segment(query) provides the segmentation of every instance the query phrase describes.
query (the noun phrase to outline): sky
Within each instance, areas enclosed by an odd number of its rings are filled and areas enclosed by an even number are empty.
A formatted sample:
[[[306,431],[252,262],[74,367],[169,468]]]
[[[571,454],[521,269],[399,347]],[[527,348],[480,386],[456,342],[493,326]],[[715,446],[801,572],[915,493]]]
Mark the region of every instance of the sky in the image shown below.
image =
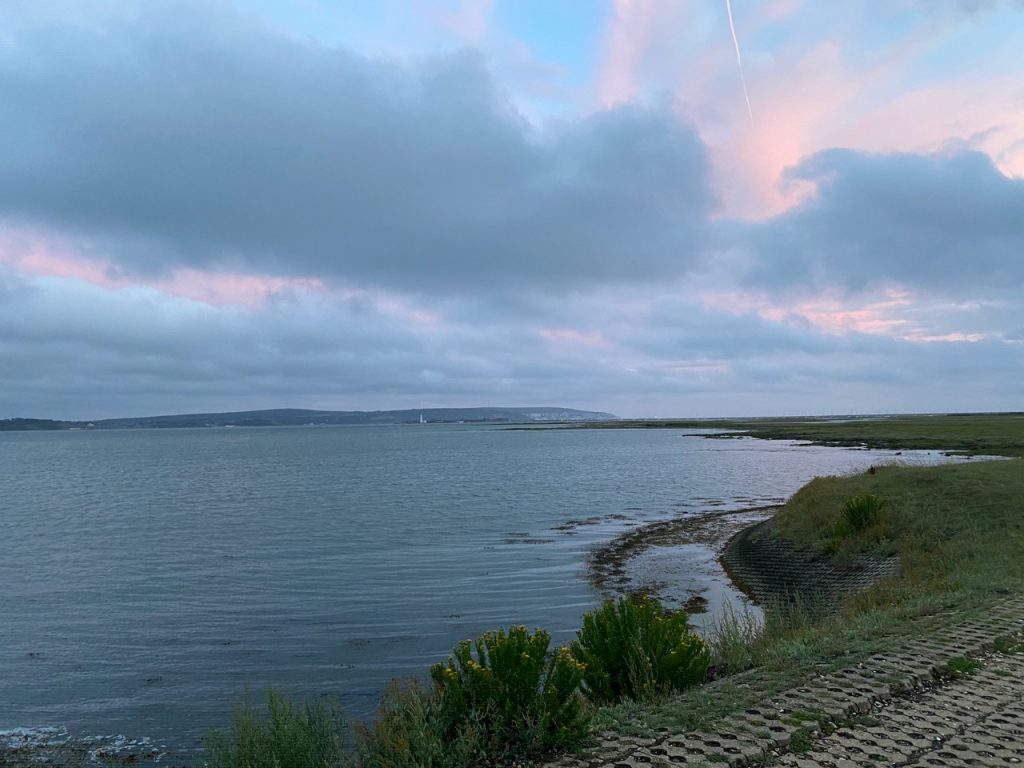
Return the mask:
[[[80,419],[281,407],[351,410],[497,405],[561,406],[610,411],[626,418],[1022,410],[1024,396],[1024,2],[1014,0],[731,0],[734,39],[723,0],[0,0],[0,416]]]

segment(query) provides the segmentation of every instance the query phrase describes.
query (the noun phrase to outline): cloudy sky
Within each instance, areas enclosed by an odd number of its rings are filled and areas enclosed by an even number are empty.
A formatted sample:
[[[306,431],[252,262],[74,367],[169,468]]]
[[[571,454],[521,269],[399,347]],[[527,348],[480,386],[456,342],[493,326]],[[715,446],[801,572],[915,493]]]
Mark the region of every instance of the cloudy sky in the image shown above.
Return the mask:
[[[0,416],[84,418],[272,407],[355,409],[474,405],[555,405],[608,410],[623,416],[694,416],[1023,409],[1024,401],[1024,3],[1010,0],[732,0],[735,43],[724,0],[0,0]]]

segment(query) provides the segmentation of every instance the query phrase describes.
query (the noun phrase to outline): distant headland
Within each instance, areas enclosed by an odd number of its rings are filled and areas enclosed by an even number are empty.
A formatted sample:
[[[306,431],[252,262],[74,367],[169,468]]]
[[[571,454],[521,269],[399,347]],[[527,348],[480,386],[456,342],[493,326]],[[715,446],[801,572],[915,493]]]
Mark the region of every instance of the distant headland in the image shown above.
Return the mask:
[[[477,407],[473,408],[436,408],[370,411],[334,411],[299,409],[275,409],[233,412],[184,414],[77,421],[25,418],[0,419],[0,431],[32,431],[98,429],[175,428],[357,425],[374,425],[474,423],[494,424],[604,421],[617,419],[614,414],[558,407]]]

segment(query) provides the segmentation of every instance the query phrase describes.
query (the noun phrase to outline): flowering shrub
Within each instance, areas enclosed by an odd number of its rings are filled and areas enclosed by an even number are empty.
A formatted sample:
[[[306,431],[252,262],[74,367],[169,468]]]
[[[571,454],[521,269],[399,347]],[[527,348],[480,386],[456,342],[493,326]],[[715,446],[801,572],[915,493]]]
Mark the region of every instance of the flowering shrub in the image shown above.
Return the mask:
[[[572,656],[584,665],[585,693],[596,702],[614,702],[625,698],[639,699],[658,693],[684,689],[703,681],[710,659],[709,649],[705,642],[690,629],[685,612],[665,613],[656,599],[644,598],[610,601],[584,617],[584,623],[571,647]]]
[[[523,626],[485,633],[474,642],[464,641],[458,645],[447,663],[434,665],[430,671],[446,731],[450,738],[456,738],[470,728],[476,732],[490,761],[533,755],[578,741],[586,735],[590,719],[579,692],[585,668],[565,647],[548,656],[549,634],[541,629],[531,634]]]

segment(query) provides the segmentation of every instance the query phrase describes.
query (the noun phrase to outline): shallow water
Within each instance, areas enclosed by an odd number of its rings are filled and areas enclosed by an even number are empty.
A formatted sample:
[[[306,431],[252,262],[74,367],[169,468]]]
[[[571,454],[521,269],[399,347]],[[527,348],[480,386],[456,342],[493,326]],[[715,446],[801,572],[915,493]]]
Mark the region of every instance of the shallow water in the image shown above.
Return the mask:
[[[490,427],[420,425],[403,427],[357,427],[0,433],[0,476],[5,481],[0,511],[0,730],[53,727],[74,735],[117,734],[188,752],[212,724],[223,724],[240,689],[273,686],[302,697],[334,693],[352,716],[368,716],[388,678],[421,674],[462,639],[511,622],[548,628],[557,642],[568,640],[597,600],[584,571],[587,552],[631,525],[704,511],[764,504],[786,497],[815,475],[859,471],[892,455],[749,440],[708,440],[671,430],[508,430]]]

